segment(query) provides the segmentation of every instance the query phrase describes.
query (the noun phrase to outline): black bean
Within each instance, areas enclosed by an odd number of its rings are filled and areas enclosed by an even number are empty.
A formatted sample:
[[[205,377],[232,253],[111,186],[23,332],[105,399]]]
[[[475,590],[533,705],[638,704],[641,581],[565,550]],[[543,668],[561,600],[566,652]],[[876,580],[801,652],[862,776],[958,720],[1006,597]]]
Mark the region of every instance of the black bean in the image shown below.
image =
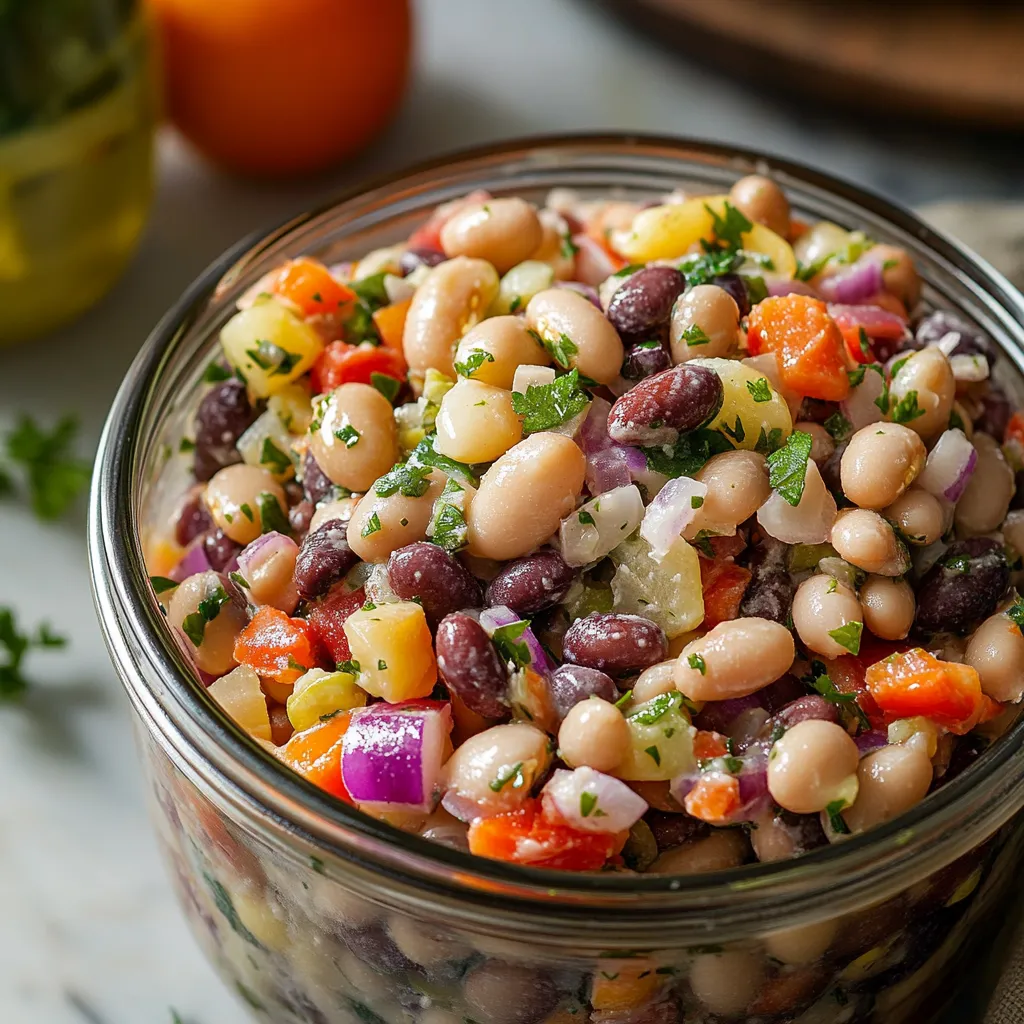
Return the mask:
[[[778,725],[787,730],[803,721],[812,720],[821,720],[839,724],[840,718],[838,708],[823,697],[811,694],[803,696],[791,702],[779,711],[766,723],[765,731],[771,736]]]
[[[917,630],[926,634],[945,632],[965,634],[975,625],[993,613],[1009,584],[1009,570],[1002,545],[988,538],[975,537],[952,544],[941,559],[926,573],[918,587],[915,625]]]
[[[220,469],[241,461],[241,457],[236,448],[238,439],[257,417],[258,413],[250,403],[245,386],[238,380],[232,379],[215,385],[202,399],[196,414],[196,431],[193,469],[196,480],[207,481]]]
[[[673,813],[650,808],[644,815],[643,819],[651,829],[660,852],[676,848],[688,842],[705,837],[710,832],[710,828],[705,822],[682,813]]]
[[[806,695],[806,687],[793,675],[788,673],[759,691],[757,695],[759,701],[770,714],[776,714],[789,704]]]
[[[578,571],[567,565],[559,553],[552,550],[544,550],[532,555],[520,558],[505,565],[488,585],[486,597],[489,606],[504,605],[521,615],[531,615],[558,603],[566,595]]]
[[[683,363],[641,381],[615,402],[609,414],[608,431],[612,439],[623,444],[657,445],[674,444],[680,434],[696,429],[716,415],[722,406],[724,394],[721,378],[710,368]]]
[[[610,676],[600,670],[581,665],[563,664],[550,676],[549,691],[553,706],[560,722],[566,716],[571,708],[593,695],[613,703],[620,698],[614,682]]]
[[[828,490],[840,501],[845,502],[845,495],[842,489],[841,476],[841,463],[842,457],[849,443],[847,440],[836,445],[834,451],[819,467],[820,475]]]
[[[946,310],[938,310],[924,316],[918,324],[914,334],[916,346],[921,348],[937,343],[950,334],[957,336],[957,344],[949,355],[983,355],[991,364],[995,359],[997,351],[994,345],[985,333],[952,311]]]
[[[992,385],[986,394],[981,397],[982,412],[975,422],[975,429],[987,433],[1001,443],[1005,435],[1010,418],[1014,410],[1006,395],[998,386]]]
[[[746,617],[751,616],[769,619],[784,625],[788,623],[796,587],[786,567],[786,545],[769,539],[753,549],[749,563],[752,576],[740,604],[740,615]]]
[[[335,485],[323,471],[311,452],[307,450],[304,457],[302,467],[302,485],[305,498],[315,506],[333,497],[336,491]]]
[[[296,559],[294,579],[299,596],[304,600],[310,600],[325,593],[330,587],[344,576],[359,560],[358,556],[351,550],[347,542],[347,524],[337,519],[321,524],[314,532],[307,534],[303,541]]]
[[[938,777],[935,784],[936,788],[946,784],[961,774],[975,762],[990,745],[990,739],[974,734],[969,734],[962,737],[957,737],[949,762],[944,773]]]
[[[439,546],[425,542],[417,542],[396,550],[390,556],[387,567],[388,580],[396,595],[405,600],[418,599],[424,610],[428,622],[433,630],[447,614],[466,608],[480,607],[482,600],[481,588],[478,582],[462,564]]]
[[[743,278],[739,274],[729,273],[714,277],[710,282],[728,292],[736,303],[739,310],[739,314],[741,318],[749,315],[751,308],[751,302],[748,288]]]
[[[592,613],[585,618],[576,620],[569,628],[563,640],[563,657],[566,662],[598,669],[615,677],[637,672],[666,659],[668,648],[667,638],[659,626],[647,619],[637,615]]]
[[[623,377],[629,380],[642,380],[668,369],[672,364],[670,353],[660,339],[652,339],[639,342],[628,347],[621,371]]]
[[[508,682],[507,671],[483,627],[473,618],[462,612],[455,612],[445,617],[438,626],[435,641],[439,674],[451,692],[459,697],[472,711],[489,718],[507,718],[509,713],[506,697]]]
[[[608,319],[619,332],[625,334],[638,334],[653,331],[669,320],[674,302],[685,289],[686,285],[684,276],[675,268],[664,266],[649,266],[631,275],[614,293],[609,303],[606,314]]]
[[[191,492],[181,507],[175,520],[175,539],[180,546],[185,547],[198,536],[213,528],[213,524],[199,491]]]
[[[427,247],[410,247],[400,256],[399,265],[403,276],[411,273],[421,265],[429,267],[435,266],[448,259],[442,251]]]
[[[219,528],[206,534],[203,541],[205,554],[212,568],[218,571],[223,571],[237,556],[242,549],[238,544],[226,536]]]

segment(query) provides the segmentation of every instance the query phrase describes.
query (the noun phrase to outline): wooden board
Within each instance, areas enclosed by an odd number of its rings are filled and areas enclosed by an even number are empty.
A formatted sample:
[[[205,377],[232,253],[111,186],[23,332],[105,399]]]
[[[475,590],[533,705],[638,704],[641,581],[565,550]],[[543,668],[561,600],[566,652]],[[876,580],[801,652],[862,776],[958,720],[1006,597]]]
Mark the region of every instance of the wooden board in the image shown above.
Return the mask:
[[[777,0],[605,0],[638,27],[645,28],[692,54],[709,59],[729,73],[890,116],[916,115],[1000,128],[1024,128],[1024,3],[976,3],[892,2],[848,2]]]

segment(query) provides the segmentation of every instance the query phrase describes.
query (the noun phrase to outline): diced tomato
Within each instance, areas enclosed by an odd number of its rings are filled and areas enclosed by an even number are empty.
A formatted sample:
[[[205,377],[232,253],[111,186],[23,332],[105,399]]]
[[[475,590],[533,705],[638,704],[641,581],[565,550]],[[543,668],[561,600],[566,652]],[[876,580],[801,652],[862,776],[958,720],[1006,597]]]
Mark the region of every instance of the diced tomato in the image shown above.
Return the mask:
[[[700,729],[695,733],[693,752],[695,760],[701,761],[728,755],[727,737],[720,733],[715,731]]]
[[[237,638],[233,653],[237,662],[251,666],[260,676],[268,676],[281,683],[292,683],[316,663],[308,624],[304,619],[291,618],[281,610],[265,605],[259,609]]]
[[[724,825],[729,823],[732,815],[741,807],[739,783],[737,778],[723,772],[712,771],[704,774],[700,777],[684,799],[685,810],[692,816],[713,825]]]
[[[793,217],[790,221],[790,227],[787,239],[791,244],[808,232],[810,228],[809,224],[797,218]]]
[[[373,384],[372,374],[376,373],[390,377],[400,382],[404,382],[407,369],[404,357],[394,349],[366,344],[355,346],[342,341],[335,341],[325,347],[311,371],[311,382],[314,394],[322,394],[348,382]]]
[[[743,552],[748,545],[742,533],[738,532],[731,536],[724,535],[718,536],[713,536],[706,538],[706,543],[710,545],[716,559],[724,559],[733,558]]]
[[[906,337],[907,331],[905,320],[898,315],[877,305],[855,305],[829,304],[828,311],[843,335],[847,351],[854,362],[865,363],[877,361],[877,355],[874,343],[879,341],[900,342]],[[883,346],[886,351],[893,346]]]
[[[921,648],[914,649],[893,655],[868,667],[865,676],[866,688],[889,720],[919,716],[924,717],[956,734],[962,735],[975,726],[986,708],[977,671],[969,666],[940,660]]]
[[[412,300],[408,299],[379,308],[373,315],[373,320],[384,346],[403,355],[403,364],[404,360],[403,340],[405,323]]]
[[[710,629],[722,622],[738,618],[739,608],[752,574],[749,570],[730,561],[716,559],[712,560],[700,555],[699,560],[705,612],[703,628]]]
[[[298,773],[317,786],[347,803],[352,803],[351,798],[342,780],[341,767],[342,740],[351,720],[350,712],[341,712],[301,732],[294,734],[279,752],[280,759]]]
[[[325,651],[329,659],[337,663],[351,659],[351,650],[343,628],[345,620],[355,611],[362,607],[366,601],[365,591],[361,588],[350,591],[342,581],[337,584],[322,598],[311,604],[306,621],[311,634]]]
[[[829,315],[824,302],[804,295],[791,295],[766,298],[753,308],[748,319],[748,348],[752,356],[769,351],[778,353],[784,386],[801,395],[831,401],[842,401],[850,391],[843,335]]]
[[[336,314],[355,299],[355,292],[334,278],[322,263],[307,257],[300,257],[285,264],[271,287],[273,292],[298,307],[304,317]]]
[[[533,800],[517,811],[489,818],[475,820],[468,833],[470,851],[477,855],[530,866],[557,870],[596,871],[603,867],[610,858],[617,855],[624,846],[628,833],[611,834],[579,831],[564,823],[550,821],[540,810],[539,801]]]
[[[884,728],[888,720],[865,686],[865,674],[869,666],[889,656],[909,649],[910,645],[905,642],[893,642],[881,640],[864,630],[858,655],[846,655],[827,662],[828,674],[840,693],[857,693],[856,702],[874,728]]]
[[[1004,442],[1009,442],[1014,441],[1024,448],[1024,412],[1017,411],[1010,418],[1004,433]]]

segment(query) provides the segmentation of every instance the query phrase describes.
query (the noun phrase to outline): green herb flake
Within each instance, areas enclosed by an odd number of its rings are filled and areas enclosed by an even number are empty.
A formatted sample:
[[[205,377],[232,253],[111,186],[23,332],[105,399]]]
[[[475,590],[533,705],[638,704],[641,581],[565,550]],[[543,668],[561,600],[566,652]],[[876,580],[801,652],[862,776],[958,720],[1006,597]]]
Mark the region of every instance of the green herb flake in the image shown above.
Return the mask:
[[[960,555],[949,558],[942,563],[944,567],[954,573],[959,574],[966,575],[970,573],[970,558],[966,555]]]
[[[390,402],[394,402],[401,388],[401,381],[387,374],[381,373],[377,371],[372,371],[370,375],[370,383],[377,390]]]
[[[158,595],[174,589],[180,586],[178,582],[163,576],[150,576],[149,578],[154,591]]]
[[[361,437],[361,433],[350,424],[346,424],[345,426],[334,431],[334,435],[338,440],[342,441],[347,449],[350,449],[357,445]]]
[[[733,446],[719,432],[703,429],[699,429],[681,435],[673,445],[668,445],[642,448],[649,469],[669,477],[694,476],[707,462],[713,455],[733,450]]]
[[[561,239],[560,252],[563,258],[570,259],[575,257],[579,250],[579,246],[573,242],[570,234],[566,233]]]
[[[382,530],[382,526],[377,512],[373,512],[361,531],[361,536],[365,538],[374,534]]]
[[[499,770],[496,776],[489,784],[489,788],[496,793],[500,792],[508,783],[512,782],[512,789],[521,789],[525,784],[525,779],[522,772],[523,762],[519,762],[512,766],[506,765]]]
[[[204,383],[219,383],[227,380],[231,378],[232,374],[231,370],[215,360],[208,364],[201,378]]]
[[[580,813],[583,818],[590,817],[596,809],[598,800],[597,795],[591,792],[585,791],[580,794]]]
[[[242,588],[247,590],[250,589],[250,585],[246,579],[238,571],[229,572],[229,578],[237,585]]]
[[[377,666],[378,671],[386,671],[388,667],[386,661],[382,659],[378,659]]]
[[[39,518],[49,520],[56,519],[66,512],[79,493],[89,482],[91,472],[90,465],[72,456],[71,450],[78,427],[77,420],[71,416],[62,417],[50,432],[38,426],[30,416],[22,415],[14,429],[6,436],[6,455],[11,462],[25,470],[32,509]]]
[[[191,613],[185,617],[181,628],[196,649],[202,645],[204,637],[206,624],[215,620],[224,604],[228,603],[231,599],[225,589],[221,586],[217,586],[208,596],[199,602],[196,612]]]
[[[654,725],[667,714],[683,705],[682,693],[674,691],[669,693],[661,694],[632,710],[626,717],[642,725]]]
[[[745,438],[745,430],[740,416],[737,413],[735,424],[732,428],[723,423],[721,427],[723,433],[735,440],[737,444],[741,444]]]
[[[644,752],[650,756],[657,766],[660,766],[661,762],[661,757],[659,749],[656,745],[653,745],[644,749]]]
[[[195,442],[188,438],[182,437],[179,443],[179,453],[186,454],[193,452],[196,447]]]
[[[359,280],[350,282],[348,286],[372,312],[389,304],[389,298],[385,284],[386,271],[382,271]]]
[[[699,671],[702,676],[706,675],[706,663],[703,657],[697,653],[693,653],[688,656],[687,660],[690,668]]]
[[[788,438],[784,447],[768,456],[769,478],[771,487],[791,506],[798,506],[804,491],[807,466],[813,442],[811,435],[800,431],[794,431]]]
[[[837,800],[827,804],[825,810],[830,822],[833,831],[839,834],[849,834],[850,830],[841,813],[847,806],[846,802],[842,800]]]
[[[863,364],[852,370],[847,371],[848,380],[851,388],[859,386],[864,380],[867,366]]]
[[[472,378],[476,372],[486,363],[495,361],[493,354],[483,349],[479,349],[471,351],[465,362],[455,362],[454,367],[458,375],[465,378]]]
[[[571,419],[586,409],[591,399],[588,393],[580,388],[578,371],[574,369],[557,378],[549,384],[529,386],[525,395],[518,392],[511,393],[514,411],[523,418],[523,430],[528,434],[551,429]]]
[[[730,250],[736,250],[741,249],[743,244],[742,235],[752,230],[753,225],[742,212],[726,200],[723,213],[719,215],[709,204],[704,204],[705,208],[712,218],[714,236],[717,242]]]
[[[828,631],[828,635],[838,644],[855,656],[859,653],[863,628],[863,622],[851,621],[835,629]]]
[[[511,663],[517,670],[531,664],[530,648],[526,642],[519,642],[521,638],[530,624],[528,620],[521,620],[496,628],[492,634],[491,639],[503,661]]]
[[[438,453],[434,450],[435,436],[429,435],[420,442],[410,455],[408,461],[411,466],[434,468],[440,470],[445,476],[459,480],[462,484],[476,487],[479,481],[470,466]]]
[[[597,526],[594,517],[588,512],[582,509],[578,514],[578,520],[580,524],[586,525]]]
[[[838,581],[833,577],[829,582],[826,589],[826,593],[829,594],[836,592],[838,588]]]
[[[688,346],[693,347],[710,344],[710,339],[704,330],[697,324],[692,324],[683,331],[681,336]]]
[[[66,639],[51,632],[47,624],[40,625],[34,636],[19,630],[13,608],[0,607],[0,675],[0,701],[14,699],[24,693],[29,684],[22,672],[22,664],[26,655],[31,649],[60,648],[66,646]]]
[[[837,411],[829,416],[823,423],[824,428],[836,442],[842,442],[851,436],[853,432],[853,428],[850,422],[841,412]]]
[[[626,706],[632,698],[633,690],[631,689],[623,694],[615,703],[615,707],[620,709],[620,710]]]
[[[553,341],[537,335],[538,340],[549,353],[558,366],[564,369],[569,369],[572,363],[572,357],[578,353],[578,348],[568,335],[561,333],[557,340]]]
[[[386,474],[379,479],[374,486],[374,491],[378,497],[386,497],[399,492],[404,496],[413,498],[420,497],[426,493],[430,485],[429,476],[431,467],[413,465],[411,461],[396,465]]]
[[[832,679],[825,671],[821,662],[815,661],[812,666],[812,672],[810,683],[812,689],[829,702],[854,713],[865,730],[870,729],[870,723],[866,715],[857,702],[857,692],[845,692],[839,691]]]
[[[697,495],[692,495],[690,500],[691,508],[695,510],[701,508],[704,503],[704,497]]]
[[[263,442],[259,461],[261,465],[268,466],[272,472],[278,475],[282,475],[292,468],[292,463],[290,457],[276,445],[270,437],[266,437]]]
[[[782,437],[782,429],[778,427],[773,428],[768,432],[764,426],[761,426],[758,438],[755,444],[755,450],[756,452],[767,456],[778,450],[783,444]]]
[[[277,532],[288,537],[291,533],[291,529],[288,519],[277,498],[273,493],[265,491],[258,493],[256,501],[260,512],[261,526],[261,534]]]
[[[1020,596],[1015,593],[1015,599],[1013,604],[1006,609],[1005,613],[1014,623],[1023,634],[1024,632],[1024,601]]]
[[[254,522],[254,514],[252,508],[248,503],[243,503],[240,507],[241,512],[249,522]]]
[[[349,659],[336,663],[336,671],[354,676],[358,676],[361,670],[360,662],[357,660]]]
[[[303,673],[303,674],[309,671],[309,667],[300,663],[291,655],[289,655],[287,664],[289,669]]]
[[[925,411],[918,406],[918,394],[917,390],[910,390],[903,398],[896,402],[892,409],[892,420],[897,423],[906,424],[923,415]]]
[[[770,385],[767,378],[762,377],[755,381],[750,381],[746,382],[746,388],[752,397],[755,403],[762,403],[771,401],[773,396]]]

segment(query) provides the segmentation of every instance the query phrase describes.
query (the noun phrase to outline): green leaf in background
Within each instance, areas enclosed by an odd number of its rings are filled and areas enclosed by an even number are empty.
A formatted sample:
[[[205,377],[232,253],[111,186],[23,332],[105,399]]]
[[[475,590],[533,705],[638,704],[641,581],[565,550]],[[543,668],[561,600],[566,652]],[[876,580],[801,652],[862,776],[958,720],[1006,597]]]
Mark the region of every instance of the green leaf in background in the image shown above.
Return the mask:
[[[53,520],[63,515],[90,480],[91,470],[88,463],[73,456],[73,443],[78,427],[77,419],[71,415],[62,417],[50,433],[38,426],[30,416],[22,414],[17,425],[6,437],[6,456],[10,462],[24,469],[33,510],[42,519]]]
[[[14,611],[7,607],[0,607],[0,657],[4,658],[0,664],[0,701],[15,698],[24,693],[28,686],[28,681],[22,673],[21,668],[25,656],[32,648],[57,648],[65,646],[66,639],[51,632],[48,624],[41,625],[34,636],[23,632],[19,629]]]

